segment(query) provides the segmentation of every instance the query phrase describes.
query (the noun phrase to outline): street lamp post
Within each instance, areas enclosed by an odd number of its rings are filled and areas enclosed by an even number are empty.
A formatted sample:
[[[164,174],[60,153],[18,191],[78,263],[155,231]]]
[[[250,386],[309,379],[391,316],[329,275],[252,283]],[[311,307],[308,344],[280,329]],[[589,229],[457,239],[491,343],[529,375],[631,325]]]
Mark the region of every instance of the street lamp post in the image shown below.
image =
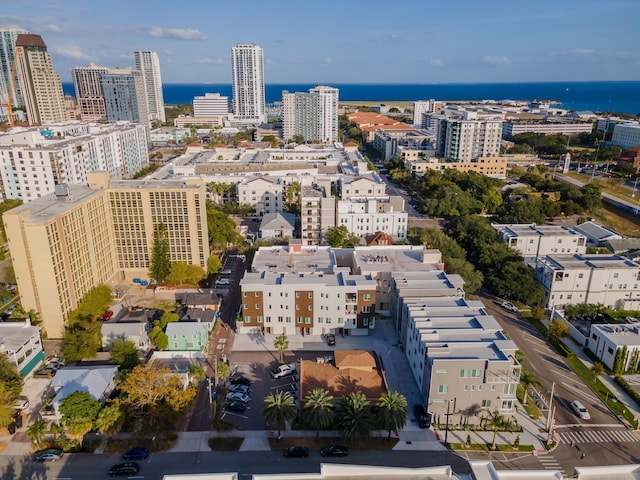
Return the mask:
[[[446,447],[448,444],[447,439],[448,441],[449,421],[449,417],[455,413],[456,405],[456,398],[452,399],[454,400],[449,399],[447,403],[447,413],[444,415],[446,416],[445,437],[444,442]],[[450,407],[452,400],[453,402],[453,410],[450,414]]]
[[[595,158],[593,166],[591,180],[590,178],[590,183],[593,181],[597,164],[597,160],[600,147],[600,146],[602,142],[598,141],[598,143]]]

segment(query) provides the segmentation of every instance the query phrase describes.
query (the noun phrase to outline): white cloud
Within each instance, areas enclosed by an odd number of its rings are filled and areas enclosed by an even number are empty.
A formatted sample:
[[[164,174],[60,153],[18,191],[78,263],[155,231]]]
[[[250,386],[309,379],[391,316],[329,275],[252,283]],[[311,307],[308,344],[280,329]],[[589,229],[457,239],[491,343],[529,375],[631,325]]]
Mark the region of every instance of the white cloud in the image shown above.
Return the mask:
[[[481,58],[486,64],[493,65],[505,65],[511,62],[509,60],[507,57],[503,56],[485,56]]]
[[[442,60],[437,58],[432,58],[434,59],[430,59],[429,62],[430,65],[440,67],[438,66],[443,66],[444,64]]]
[[[150,35],[157,38],[172,38],[182,40],[204,40],[208,37],[201,32],[197,29],[186,29],[172,28],[152,27],[149,32]]]
[[[595,53],[595,50],[593,49],[572,49],[574,50],[570,50],[568,53],[572,54],[585,55],[590,55]]]
[[[50,23],[49,24],[45,24],[39,25],[38,29],[38,33],[54,33],[56,34],[63,33],[63,29],[58,25]]]
[[[224,64],[224,60],[220,57],[214,57],[216,58],[208,57],[201,57],[196,60],[197,63],[206,64]]]
[[[81,60],[86,61],[91,59],[90,56],[82,52],[79,46],[75,45],[63,45],[59,46],[54,46],[51,48],[52,52],[58,55],[73,58],[77,60]]]
[[[394,40],[399,40],[400,38],[399,36],[395,34],[392,34],[388,36],[389,39]]]
[[[333,62],[332,58],[328,57],[329,58],[326,58],[322,61],[326,64],[331,64]]]

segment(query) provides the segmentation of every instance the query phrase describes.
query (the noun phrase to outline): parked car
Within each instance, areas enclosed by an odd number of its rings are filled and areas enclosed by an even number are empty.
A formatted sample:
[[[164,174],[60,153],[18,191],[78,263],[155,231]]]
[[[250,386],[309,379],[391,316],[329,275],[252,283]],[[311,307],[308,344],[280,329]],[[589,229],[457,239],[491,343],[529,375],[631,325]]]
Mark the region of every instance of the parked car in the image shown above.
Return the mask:
[[[135,475],[139,472],[140,468],[139,464],[135,462],[125,462],[123,463],[117,464],[111,467],[109,471],[109,476],[131,476]]]
[[[295,364],[284,364],[278,366],[270,372],[272,378],[275,379],[284,377],[290,375],[295,374],[297,371]]]
[[[233,392],[242,393],[248,395],[249,391],[250,391],[250,387],[240,384],[232,384],[229,389],[229,392]]]
[[[231,283],[229,279],[225,278],[218,278],[215,283],[218,285],[230,285]]]
[[[590,419],[590,415],[588,411],[580,401],[576,400],[574,400],[571,404],[571,406],[575,413],[578,417],[584,420],[588,420]]]
[[[101,317],[101,320],[106,321],[110,320],[113,317],[114,313],[112,310],[108,310],[104,312]]]
[[[148,448],[142,447],[136,447],[128,451],[123,454],[123,458],[126,460],[143,460],[147,458],[149,454]]]
[[[419,428],[429,428],[431,424],[431,415],[425,409],[423,405],[417,403],[413,408],[414,415],[419,426]]]
[[[220,271],[221,276],[222,275],[228,275],[232,274],[233,271],[230,269],[224,269]]]
[[[24,410],[29,407],[29,402],[28,398],[22,396],[14,403],[14,408],[21,411]]]
[[[231,378],[230,383],[233,385],[239,385],[250,386],[252,382],[251,381],[251,380],[246,377],[242,375],[235,375]]]
[[[519,310],[516,306],[509,302],[505,301],[501,303],[502,308],[518,314]]]
[[[327,345],[331,346],[335,346],[335,335],[333,334],[328,334],[326,335]]]
[[[321,449],[320,452],[321,456],[326,457],[330,457],[334,456],[343,457],[347,456],[349,452],[347,447],[340,445],[331,445]]]
[[[284,456],[288,458],[297,457],[308,457],[309,455],[309,450],[307,447],[301,446],[293,446],[288,448],[283,451]]]
[[[50,367],[43,367],[35,372],[34,374],[34,378],[43,378],[50,379],[54,377],[57,369],[54,369]]]
[[[226,400],[232,401],[236,401],[244,403],[248,402],[251,398],[247,395],[242,393],[236,392],[231,392],[226,395]]]
[[[48,448],[34,453],[33,457],[33,461],[40,462],[47,461],[51,461],[55,462],[57,460],[62,458],[64,454],[63,450],[58,448]]]
[[[239,413],[243,413],[246,409],[247,408],[245,403],[238,401],[226,401],[223,405],[223,410],[227,410],[227,411]]]

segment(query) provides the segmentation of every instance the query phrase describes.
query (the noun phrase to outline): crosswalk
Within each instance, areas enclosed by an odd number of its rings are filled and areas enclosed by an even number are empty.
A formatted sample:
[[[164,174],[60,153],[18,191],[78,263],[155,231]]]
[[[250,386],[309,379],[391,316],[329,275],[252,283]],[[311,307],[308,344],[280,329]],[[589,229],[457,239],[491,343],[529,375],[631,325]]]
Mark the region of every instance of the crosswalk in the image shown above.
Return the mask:
[[[543,469],[548,470],[560,471],[566,474],[562,468],[555,458],[551,455],[545,455],[537,457],[542,465]]]
[[[634,431],[619,429],[621,430],[580,430],[565,432],[556,432],[559,442],[567,444],[594,443],[636,442],[640,442],[640,436]]]

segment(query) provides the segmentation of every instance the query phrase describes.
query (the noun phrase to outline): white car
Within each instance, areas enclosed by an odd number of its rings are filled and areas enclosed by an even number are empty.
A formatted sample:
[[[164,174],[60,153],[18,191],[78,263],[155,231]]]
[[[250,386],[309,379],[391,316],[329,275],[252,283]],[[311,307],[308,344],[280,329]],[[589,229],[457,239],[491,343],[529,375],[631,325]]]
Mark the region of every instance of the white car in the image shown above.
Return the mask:
[[[519,310],[516,306],[509,302],[505,301],[506,302],[502,302],[501,306],[505,309],[518,314]]]
[[[232,270],[230,269],[223,269],[225,270],[221,270],[220,273],[222,275],[228,275],[232,274]]]
[[[588,420],[590,419],[590,415],[588,411],[579,400],[574,400],[571,404],[571,406],[574,411],[578,417],[584,420]]]
[[[215,283],[218,285],[230,285],[231,283],[229,279],[225,278],[218,278]]]
[[[22,396],[15,402],[14,407],[15,409],[19,409],[20,411],[24,410],[29,407],[29,402],[28,398]]]
[[[238,401],[243,403],[247,403],[250,399],[251,398],[247,395],[239,392],[231,392],[226,395],[226,400],[233,401]]]
[[[274,379],[281,378],[290,375],[295,374],[297,370],[295,364],[284,364],[280,365],[270,372],[271,377]]]

